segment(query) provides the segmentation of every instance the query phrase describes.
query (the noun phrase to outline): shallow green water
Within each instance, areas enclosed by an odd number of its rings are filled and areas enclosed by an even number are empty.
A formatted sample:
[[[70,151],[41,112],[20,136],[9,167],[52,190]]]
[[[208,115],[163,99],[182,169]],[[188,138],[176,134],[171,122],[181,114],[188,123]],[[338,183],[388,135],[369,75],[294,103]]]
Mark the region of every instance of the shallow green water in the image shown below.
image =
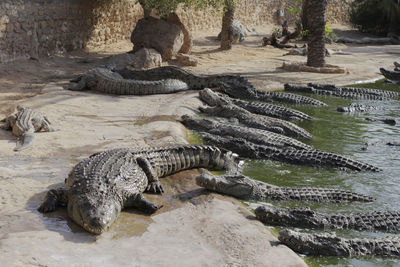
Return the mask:
[[[337,153],[374,165],[383,169],[381,173],[352,172],[297,166],[270,161],[249,161],[244,171],[246,175],[272,184],[286,186],[310,186],[343,188],[375,197],[377,201],[370,203],[334,204],[320,204],[293,202],[275,202],[271,204],[282,207],[309,206],[317,211],[332,213],[367,212],[375,210],[399,210],[400,196],[400,146],[388,146],[382,143],[371,146],[366,150],[360,150],[365,142],[400,141],[400,126],[396,125],[392,126],[379,121],[372,122],[364,120],[366,117],[377,119],[393,118],[398,119],[400,115],[400,101],[353,101],[330,97],[317,97],[313,94],[312,98],[317,98],[328,104],[328,107],[294,107],[314,117],[312,121],[298,123],[315,136],[311,141],[305,142],[319,149]],[[346,258],[330,257],[307,257],[306,261],[312,266],[400,266],[400,259],[371,257]],[[348,104],[352,102],[359,102],[370,105],[384,106],[387,110],[382,110],[360,113],[343,113],[335,111],[337,107]],[[385,233],[376,233],[353,231],[337,231],[337,235],[346,237],[381,236],[390,235]]]

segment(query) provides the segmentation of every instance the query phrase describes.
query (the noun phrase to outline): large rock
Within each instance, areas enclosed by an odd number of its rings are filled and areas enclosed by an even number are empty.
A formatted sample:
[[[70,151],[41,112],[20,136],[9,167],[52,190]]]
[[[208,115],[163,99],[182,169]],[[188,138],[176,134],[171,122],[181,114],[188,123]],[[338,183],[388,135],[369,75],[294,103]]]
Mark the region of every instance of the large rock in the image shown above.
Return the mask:
[[[185,54],[189,54],[191,51],[193,45],[192,36],[190,32],[181,21],[178,15],[174,12],[175,13],[172,13],[168,16],[167,21],[176,25],[181,29],[184,35],[184,41],[182,46],[180,50],[179,49],[179,53]]]
[[[134,45],[133,51],[135,52],[143,48],[153,48],[158,51],[161,55],[163,60],[168,60],[177,54],[183,45],[184,35],[180,27],[172,23],[166,21],[162,19],[158,19],[153,17],[147,17],[138,21],[138,22],[131,36],[131,40]]]
[[[142,48],[134,54],[135,58],[133,64],[134,68],[143,69],[158,67],[160,67],[162,62],[162,58],[161,55],[157,50],[149,48]]]

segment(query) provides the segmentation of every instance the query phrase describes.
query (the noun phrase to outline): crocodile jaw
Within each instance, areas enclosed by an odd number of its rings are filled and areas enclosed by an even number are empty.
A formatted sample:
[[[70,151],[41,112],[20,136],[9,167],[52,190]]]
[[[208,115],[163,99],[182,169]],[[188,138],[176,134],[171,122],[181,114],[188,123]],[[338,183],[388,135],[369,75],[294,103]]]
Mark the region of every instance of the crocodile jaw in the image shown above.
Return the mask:
[[[248,198],[251,194],[253,190],[253,186],[247,183],[242,180],[240,175],[227,175],[217,176],[206,174],[202,174],[196,178],[196,182],[198,186],[204,187],[210,190],[241,198]]]

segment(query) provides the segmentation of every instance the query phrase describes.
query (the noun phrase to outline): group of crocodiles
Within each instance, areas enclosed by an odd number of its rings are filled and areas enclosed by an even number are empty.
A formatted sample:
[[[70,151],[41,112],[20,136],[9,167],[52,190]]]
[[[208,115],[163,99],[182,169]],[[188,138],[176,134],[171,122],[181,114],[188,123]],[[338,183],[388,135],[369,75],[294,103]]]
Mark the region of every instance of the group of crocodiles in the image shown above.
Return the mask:
[[[142,192],[162,193],[163,189],[158,178],[183,170],[194,168],[221,169],[226,170],[227,174],[219,176],[203,174],[196,178],[197,184],[208,189],[244,199],[265,200],[290,200],[330,202],[373,201],[371,197],[345,190],[307,187],[303,188],[280,187],[256,181],[240,174],[241,162],[237,154],[250,158],[261,159],[270,159],[297,164],[348,169],[360,171],[379,171],[379,168],[332,153],[318,150],[294,138],[312,139],[311,134],[290,121],[313,119],[308,115],[296,110],[276,105],[270,102],[324,106],[323,102],[301,95],[289,93],[259,91],[245,78],[235,75],[197,75],[177,67],[167,66],[144,71],[124,69],[115,71],[105,68],[95,68],[73,80],[76,84],[70,90],[81,90],[90,89],[105,93],[121,95],[143,95],[178,92],[184,90],[200,90],[200,98],[212,107],[199,109],[205,114],[220,118],[197,118],[186,115],[182,117],[182,123],[203,133],[204,140],[208,145],[184,145],[156,148],[125,148],[110,150],[94,154],[77,164],[70,173],[63,188],[50,190],[39,208],[40,212],[51,212],[58,206],[66,205],[69,217],[89,232],[99,234],[107,230],[125,207],[135,207],[151,214],[161,207],[146,200]],[[47,118],[30,109],[19,106],[17,113],[5,118],[3,128],[12,129],[14,134],[21,137],[15,150],[26,148],[32,143],[34,131],[54,131]],[[354,90],[339,88],[329,85],[309,85],[319,91],[334,91],[343,96],[351,94],[368,98],[380,99],[399,96],[394,94],[374,92],[370,90]],[[278,237],[284,244],[296,243],[293,232],[285,232]],[[318,248],[311,240],[317,240],[318,235],[311,235],[306,246],[302,252],[315,248],[314,253]],[[322,221],[335,225],[333,217],[325,216]],[[340,243],[347,244],[356,250],[353,240],[347,240]],[[389,215],[381,216],[386,224],[390,222]],[[303,240],[303,234],[295,233],[297,240]],[[342,219],[349,225],[351,218]],[[207,88],[217,88],[219,92],[214,91]],[[366,218],[360,214],[359,218]]]

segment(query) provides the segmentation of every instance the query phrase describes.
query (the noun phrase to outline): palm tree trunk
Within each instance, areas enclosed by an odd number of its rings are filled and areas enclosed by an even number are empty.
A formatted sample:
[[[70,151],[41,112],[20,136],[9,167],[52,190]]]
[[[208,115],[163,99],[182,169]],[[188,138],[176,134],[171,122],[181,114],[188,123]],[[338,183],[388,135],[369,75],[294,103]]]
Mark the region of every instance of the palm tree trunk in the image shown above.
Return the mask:
[[[303,30],[308,30],[307,14],[308,6],[308,0],[302,0],[302,6],[301,21]]]
[[[325,15],[327,0],[308,0],[307,11],[308,37],[308,50],[307,65],[314,67],[321,67],[325,66],[325,26],[326,24]]]
[[[232,48],[233,36],[233,24],[235,9],[235,4],[234,0],[225,0],[225,10],[222,21],[221,40],[221,49],[224,50],[228,50]]]

